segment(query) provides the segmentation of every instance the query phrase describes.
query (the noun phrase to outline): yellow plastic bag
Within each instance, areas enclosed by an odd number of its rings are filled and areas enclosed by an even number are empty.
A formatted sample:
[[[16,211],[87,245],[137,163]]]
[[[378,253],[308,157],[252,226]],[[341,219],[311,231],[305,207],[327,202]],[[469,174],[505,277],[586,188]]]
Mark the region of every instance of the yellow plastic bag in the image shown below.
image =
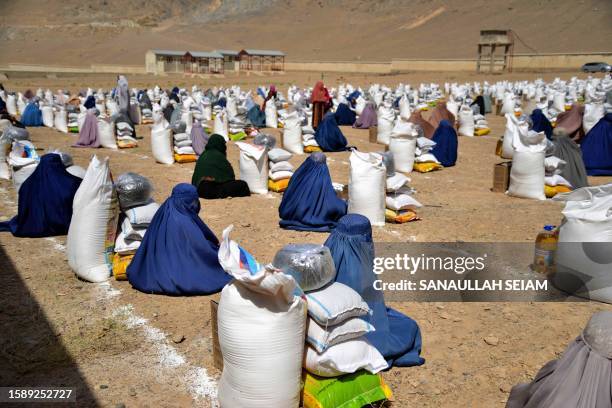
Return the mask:
[[[553,186],[545,185],[545,195],[547,198],[551,198],[558,194],[573,191],[569,187],[562,185]]]
[[[134,254],[125,255],[121,255],[116,252],[113,257],[112,266],[113,275],[117,281],[123,280],[127,280],[127,275],[126,271],[134,256]]]
[[[488,128],[482,128],[474,130],[474,134],[476,136],[481,136],[486,135],[490,133],[490,129]]]
[[[138,146],[137,142],[132,141],[118,140],[117,139],[117,144],[118,148],[122,149],[129,148],[134,148]]]
[[[269,179],[268,184],[268,189],[275,192],[284,192],[287,188],[290,178],[285,178],[287,179],[283,179],[275,181]]]
[[[307,153],[322,152],[322,149],[318,146],[305,146],[304,148],[304,152]]]
[[[178,163],[188,163],[197,161],[197,156],[194,154],[179,154],[175,153],[174,156],[174,160]]]
[[[424,163],[414,163],[414,165],[413,169],[418,172],[423,173],[425,173],[441,169],[444,167],[441,164],[433,162],[426,162]]]
[[[366,406],[370,406],[375,402],[393,399],[392,391],[386,384],[380,374],[371,374],[362,370],[355,373],[344,375],[339,377],[325,378],[316,376],[306,372],[304,373],[303,408],[360,408]]]
[[[385,218],[387,222],[391,223],[395,223],[399,224],[419,220],[419,219],[415,211],[409,210],[400,210],[398,211],[390,209],[385,209]]]

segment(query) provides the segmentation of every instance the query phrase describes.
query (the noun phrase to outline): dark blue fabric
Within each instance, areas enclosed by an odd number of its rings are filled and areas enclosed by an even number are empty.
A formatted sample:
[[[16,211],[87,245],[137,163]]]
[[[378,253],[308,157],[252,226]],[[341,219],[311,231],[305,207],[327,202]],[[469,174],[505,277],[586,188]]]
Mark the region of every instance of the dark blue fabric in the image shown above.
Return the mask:
[[[127,269],[128,280],[135,289],[147,293],[174,295],[206,295],[218,292],[232,279],[222,268],[218,260],[219,242],[214,234],[199,217],[200,203],[196,188],[190,184],[182,183],[174,187],[171,195],[156,212],[134,257]]]
[[[87,109],[91,109],[96,107],[96,102],[94,96],[90,95],[91,96],[88,96],[84,104],[84,107]]]
[[[26,107],[21,117],[21,122],[24,126],[28,127],[32,127],[43,126],[42,117],[42,113],[39,107],[37,102],[30,102]]]
[[[265,114],[260,108],[258,105],[254,105],[247,113],[247,117],[253,126],[258,127],[265,127]]]
[[[0,113],[4,113],[6,110],[6,104],[0,96]]]
[[[413,366],[422,365],[425,361],[420,355],[422,342],[420,330],[417,323],[412,319],[393,309],[386,307],[384,300],[383,292],[373,289],[373,283],[378,277],[373,273],[374,248],[371,225],[367,218],[358,214],[348,214],[340,219],[335,230],[331,233],[324,245],[329,248],[337,271],[336,281],[345,284],[358,292],[369,306],[373,313],[366,318],[377,330],[366,335],[371,344],[384,356],[390,366]]]
[[[588,175],[593,176],[608,176],[612,175],[612,113],[608,113],[596,123],[586,135],[581,142],[580,146],[582,151],[582,156]]]
[[[342,126],[351,126],[355,123],[356,117],[356,113],[349,108],[349,106],[341,102],[338,106],[334,115],[335,116],[337,125]]]
[[[358,90],[354,90],[347,98],[347,99],[353,108],[354,107],[356,106],[356,100],[361,94]]]
[[[323,151],[330,152],[346,151],[347,141],[336,121],[334,113],[330,113],[326,114],[318,126],[315,133],[315,140]]]
[[[82,180],[67,172],[58,154],[51,153],[41,157],[40,162],[32,174],[22,184],[19,191],[17,215],[9,221],[0,223],[0,231],[7,231],[18,237],[47,237],[67,234],[72,216],[72,209],[74,196]]]
[[[442,120],[439,124],[433,135],[432,139],[436,144],[431,152],[442,165],[446,167],[450,167],[455,165],[457,159],[458,141],[457,134],[453,126],[446,120]]]
[[[347,205],[345,201],[337,197],[332,185],[330,174],[322,153],[314,153],[303,162],[290,179],[287,189],[284,193],[279,209],[279,215],[281,219],[279,223],[282,228],[287,229],[305,231],[328,232],[335,227],[337,221],[347,212]]]
[[[225,108],[226,106],[226,99],[225,97],[221,97],[213,104],[213,108],[215,106],[219,106]]]
[[[531,119],[533,124],[532,129],[537,132],[545,132],[547,138],[550,139],[552,138],[553,128],[550,122],[540,109],[534,109],[531,115]]]

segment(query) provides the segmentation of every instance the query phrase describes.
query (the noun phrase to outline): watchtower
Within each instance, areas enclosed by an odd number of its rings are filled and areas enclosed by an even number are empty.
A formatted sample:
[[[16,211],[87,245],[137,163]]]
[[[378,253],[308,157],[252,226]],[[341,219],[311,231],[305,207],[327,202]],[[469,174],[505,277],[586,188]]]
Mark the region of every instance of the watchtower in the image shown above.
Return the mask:
[[[500,73],[506,71],[510,72],[512,69],[512,60],[514,43],[514,39],[512,30],[481,30],[478,46],[477,72],[496,72]]]

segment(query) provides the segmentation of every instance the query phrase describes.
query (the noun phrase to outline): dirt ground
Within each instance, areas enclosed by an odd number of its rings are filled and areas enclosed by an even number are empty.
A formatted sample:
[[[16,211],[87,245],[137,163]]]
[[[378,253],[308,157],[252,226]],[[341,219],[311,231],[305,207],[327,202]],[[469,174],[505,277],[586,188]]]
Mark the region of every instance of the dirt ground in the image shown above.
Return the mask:
[[[0,385],[71,385],[79,388],[79,406],[212,406],[209,397],[220,374],[212,365],[209,302],[219,296],[171,297],[144,294],[133,290],[128,282],[110,281],[106,284],[93,284],[77,280],[66,262],[65,237],[45,239],[17,239],[7,234],[0,234],[0,274],[3,294],[0,298]],[[432,303],[394,302],[389,305],[414,318],[422,329],[424,366],[412,368],[394,368],[382,374],[394,392],[393,407],[503,407],[512,384],[530,380],[544,363],[560,355],[568,343],[579,334],[592,313],[612,308],[596,302],[535,303]],[[504,118],[487,115],[492,131],[490,136],[472,138],[460,137],[457,166],[428,174],[410,174],[417,199],[425,205],[419,212],[420,222],[374,228],[374,242],[447,241],[532,242],[544,224],[559,224],[561,203],[520,199],[491,192],[493,165],[501,160],[494,153],[496,142],[504,129]],[[268,262],[284,244],[304,242],[323,243],[328,234],[281,230],[278,226],[279,194],[272,193],[244,198],[203,201],[200,216],[218,236],[229,223],[235,226],[232,237],[253,253],[260,262]],[[30,128],[33,143],[40,149],[61,148],[72,154],[76,164],[86,168],[91,155],[109,156],[114,176],[130,170],[148,176],[155,185],[155,199],[161,204],[176,183],[190,182],[194,164],[159,165],[152,160],[148,126],[138,126],[137,133],[144,136],[138,148],[115,151],[71,148],[78,136],[44,128]],[[312,74],[295,74],[276,77],[205,80],[186,78],[129,77],[131,87],[199,84],[200,87],[236,83],[248,88],[260,83],[276,83],[283,91],[288,84],[308,85],[321,76]],[[32,77],[12,78],[4,83],[7,90],[43,87],[57,88],[112,87],[115,81],[109,76],[45,78]],[[377,81],[389,84],[406,83],[484,80],[476,75],[410,74],[394,76],[324,75],[328,85],[343,80],[362,85]],[[0,214],[3,221],[16,213],[16,196],[10,181],[0,181]],[[348,183],[348,153],[329,153],[328,162],[333,181]],[[368,131],[342,128],[350,143],[363,151],[380,151],[380,146],[368,142]],[[574,73],[548,74],[523,73],[502,77],[520,80],[561,76],[567,80]],[[238,172],[238,148],[230,143],[227,155]],[[592,184],[612,183],[612,177],[589,178]],[[307,156],[294,156],[290,161],[297,167]],[[485,336],[499,339],[496,345],[486,344]],[[487,79],[501,80],[499,75]]]

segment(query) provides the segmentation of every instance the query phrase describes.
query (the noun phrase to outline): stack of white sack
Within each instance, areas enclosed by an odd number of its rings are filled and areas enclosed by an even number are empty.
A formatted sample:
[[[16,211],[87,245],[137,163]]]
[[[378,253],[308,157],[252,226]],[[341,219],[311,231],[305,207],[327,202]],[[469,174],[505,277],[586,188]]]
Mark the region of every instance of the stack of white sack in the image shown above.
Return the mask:
[[[318,151],[322,151],[315,138],[315,130],[310,126],[301,127],[303,148],[303,152],[310,153]]]
[[[312,374],[325,377],[334,377],[364,369],[374,374],[388,367],[387,363],[380,353],[364,338],[366,334],[375,330],[373,326],[361,318],[370,314],[370,309],[358,293],[348,286],[334,281],[337,272],[329,249],[323,245],[311,244],[291,244],[282,248],[276,255],[273,261],[273,267],[292,277],[305,295],[308,306],[308,313],[304,368]]]
[[[79,131],[79,110],[73,105],[67,105],[67,123],[68,131],[71,133],[78,133]]]
[[[116,185],[117,193],[122,213],[120,218],[119,231],[116,238],[114,252],[123,255],[134,254],[139,247],[143,238],[147,228],[156,212],[160,206],[152,200],[151,196],[153,188],[149,180],[143,176],[133,173],[128,172],[121,175],[117,178]]]
[[[221,406],[243,408],[298,407],[300,403],[300,396],[306,324],[306,302],[303,297],[295,294],[297,288],[295,279],[270,265],[263,267],[247,252],[235,242],[229,239],[232,226],[224,229],[218,255],[219,261],[224,270],[234,278],[221,292],[217,315],[219,342],[223,359],[223,369],[218,389],[218,399]]]
[[[416,210],[422,206],[417,200],[412,197],[415,191],[409,185],[411,179],[401,173],[395,171],[394,160],[394,155],[390,152],[386,152],[381,155],[386,168],[386,178],[385,221],[392,223],[403,223],[418,220]]]
[[[443,167],[437,158],[430,151],[435,147],[436,143],[432,140],[422,136],[416,140],[417,147],[415,148],[414,170],[419,172],[424,173],[436,170],[442,169]]]
[[[560,193],[570,192],[573,187],[569,181],[564,178],[561,174],[567,163],[556,156],[549,156],[544,159],[545,173],[545,194],[547,198],[551,198]]]
[[[475,114],[473,118],[475,123],[474,128],[474,135],[477,136],[481,136],[486,135],[490,133],[490,128],[487,120],[486,120],[484,115],[479,114]]]
[[[292,156],[290,152],[279,148],[273,148],[268,153],[270,169],[268,174],[269,178],[268,185],[269,189],[275,192],[281,192],[285,191],[294,172],[294,166],[288,161]]]
[[[138,144],[135,135],[134,129],[130,123],[129,123],[120,117],[115,124],[116,130],[117,147],[122,148],[130,148],[137,147]]]

